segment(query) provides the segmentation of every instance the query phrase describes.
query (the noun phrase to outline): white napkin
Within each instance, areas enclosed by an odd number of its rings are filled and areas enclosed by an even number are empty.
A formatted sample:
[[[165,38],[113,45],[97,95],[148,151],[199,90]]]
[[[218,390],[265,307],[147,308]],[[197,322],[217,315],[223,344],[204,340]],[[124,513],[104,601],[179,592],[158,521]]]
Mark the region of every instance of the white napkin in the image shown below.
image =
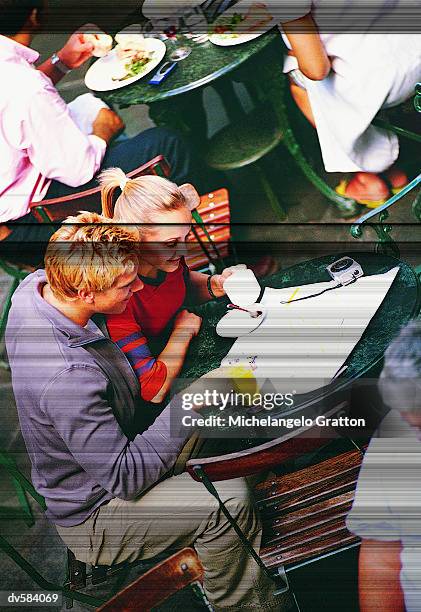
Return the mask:
[[[88,135],[92,134],[92,126],[100,110],[104,108],[109,108],[106,103],[101,100],[90,93],[86,93],[79,96],[72,101],[68,105],[71,117],[78,127],[84,134]]]

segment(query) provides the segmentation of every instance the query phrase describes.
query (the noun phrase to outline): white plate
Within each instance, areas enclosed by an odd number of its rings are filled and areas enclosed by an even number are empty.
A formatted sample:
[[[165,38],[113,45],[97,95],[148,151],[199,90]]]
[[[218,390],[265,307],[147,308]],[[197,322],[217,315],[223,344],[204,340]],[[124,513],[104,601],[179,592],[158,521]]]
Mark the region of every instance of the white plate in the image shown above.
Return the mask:
[[[116,73],[121,62],[118,58],[114,48],[110,53],[104,57],[99,59],[90,67],[85,76],[85,83],[88,88],[94,91],[108,91],[121,88],[131,84],[144,77],[156,68],[166,54],[166,47],[164,42],[158,39],[152,38],[145,38],[145,50],[155,53],[147,65],[146,63],[144,70],[137,75],[121,81],[113,80],[112,76]]]
[[[276,25],[277,21],[276,17],[272,17],[272,20],[263,25],[257,32],[247,33],[248,32],[243,33],[223,34],[214,33],[209,35],[209,39],[214,45],[221,46],[234,46],[248,42],[257,38]],[[219,19],[223,16],[227,17],[236,13],[245,15],[253,4],[259,4],[261,3],[244,0],[243,2],[239,2],[221,15],[213,25],[216,25]]]
[[[234,37],[225,37],[219,34],[213,34],[209,36],[209,41],[215,45],[225,47],[229,46],[233,46],[245,43],[255,39],[263,34],[263,31],[258,33],[248,34],[239,34]]]
[[[221,318],[216,327],[217,334],[222,337],[237,337],[249,334],[260,326],[266,316],[266,312],[263,312],[260,317],[255,318],[251,317],[248,313],[240,310],[231,310]],[[251,310],[262,310],[262,304],[254,304],[247,307]]]

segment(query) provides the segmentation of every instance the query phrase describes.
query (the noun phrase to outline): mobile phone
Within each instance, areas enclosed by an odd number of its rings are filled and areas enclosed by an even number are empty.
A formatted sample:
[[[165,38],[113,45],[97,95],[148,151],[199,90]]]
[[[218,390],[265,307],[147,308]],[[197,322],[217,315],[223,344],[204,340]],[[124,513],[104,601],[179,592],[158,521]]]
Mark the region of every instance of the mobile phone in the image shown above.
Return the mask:
[[[153,76],[149,83],[149,84],[158,85],[164,81],[175,68],[178,64],[175,62],[165,62],[158,70]]]

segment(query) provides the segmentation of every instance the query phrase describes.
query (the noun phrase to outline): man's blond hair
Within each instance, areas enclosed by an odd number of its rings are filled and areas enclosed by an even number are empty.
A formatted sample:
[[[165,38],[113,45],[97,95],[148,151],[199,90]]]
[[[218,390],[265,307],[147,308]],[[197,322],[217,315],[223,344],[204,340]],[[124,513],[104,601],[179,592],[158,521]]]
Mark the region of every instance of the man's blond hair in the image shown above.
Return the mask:
[[[75,298],[80,290],[100,292],[111,288],[120,275],[133,273],[137,269],[138,261],[137,257],[139,236],[136,229],[111,223],[109,219],[95,213],[83,212],[78,215],[67,218],[62,226],[51,237],[44,260],[47,279],[53,293],[58,299]]]

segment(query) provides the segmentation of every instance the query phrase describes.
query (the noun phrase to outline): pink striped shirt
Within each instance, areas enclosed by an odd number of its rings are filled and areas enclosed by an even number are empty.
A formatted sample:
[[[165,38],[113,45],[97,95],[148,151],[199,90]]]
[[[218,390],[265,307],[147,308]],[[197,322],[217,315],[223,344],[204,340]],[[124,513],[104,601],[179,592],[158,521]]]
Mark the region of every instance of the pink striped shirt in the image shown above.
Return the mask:
[[[29,212],[30,202],[40,201],[45,195],[52,178],[73,187],[80,186],[90,180],[98,170],[106,150],[106,141],[93,135],[86,136],[79,129],[70,116],[67,106],[48,77],[33,66],[40,54],[0,34],[0,222],[5,222],[19,218]]]

